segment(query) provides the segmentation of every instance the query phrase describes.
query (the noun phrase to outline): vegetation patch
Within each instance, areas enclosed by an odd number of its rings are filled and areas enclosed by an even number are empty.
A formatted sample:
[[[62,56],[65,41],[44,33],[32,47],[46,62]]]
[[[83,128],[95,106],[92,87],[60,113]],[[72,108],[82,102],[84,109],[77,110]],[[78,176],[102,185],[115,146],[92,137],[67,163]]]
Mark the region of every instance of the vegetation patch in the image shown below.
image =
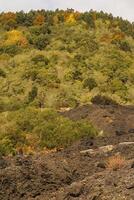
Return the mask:
[[[11,153],[17,154],[18,149],[31,149],[31,152],[39,151],[45,148],[50,148],[48,149],[57,148],[61,148],[66,147],[75,141],[83,137],[87,136],[91,137],[97,135],[97,132],[90,123],[84,120],[77,121],[77,122],[69,120],[69,119],[61,116],[55,111],[48,109],[46,109],[41,112],[40,110],[29,108],[23,109],[18,111],[10,112],[0,117],[1,124],[0,143],[0,154],[5,155]]]
[[[70,9],[63,11],[64,10],[48,11],[44,10],[32,11],[25,13],[21,11],[14,13],[12,12],[0,13],[0,150],[2,154],[15,153],[18,147],[25,148],[29,147],[34,149],[61,147],[67,146],[74,141],[86,135],[94,135],[94,130],[90,124],[85,121],[73,122],[56,114],[53,110],[64,110],[75,108],[82,105],[93,103],[99,105],[134,104],[134,25],[128,21],[118,17],[114,17],[110,14],[100,12],[92,11],[81,13]]]

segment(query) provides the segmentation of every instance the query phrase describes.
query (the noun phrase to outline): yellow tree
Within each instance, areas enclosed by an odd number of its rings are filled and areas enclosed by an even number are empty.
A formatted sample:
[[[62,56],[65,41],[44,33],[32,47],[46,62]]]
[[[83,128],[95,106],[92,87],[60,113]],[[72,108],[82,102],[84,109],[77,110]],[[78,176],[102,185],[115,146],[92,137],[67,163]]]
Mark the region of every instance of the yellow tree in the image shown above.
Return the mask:
[[[13,31],[8,31],[6,35],[6,39],[4,44],[6,45],[10,45],[17,44],[21,46],[26,46],[28,43],[27,39],[25,37],[21,31],[15,30],[11,30]]]
[[[67,13],[65,16],[65,22],[70,23],[75,23],[76,22],[75,15],[74,13]]]

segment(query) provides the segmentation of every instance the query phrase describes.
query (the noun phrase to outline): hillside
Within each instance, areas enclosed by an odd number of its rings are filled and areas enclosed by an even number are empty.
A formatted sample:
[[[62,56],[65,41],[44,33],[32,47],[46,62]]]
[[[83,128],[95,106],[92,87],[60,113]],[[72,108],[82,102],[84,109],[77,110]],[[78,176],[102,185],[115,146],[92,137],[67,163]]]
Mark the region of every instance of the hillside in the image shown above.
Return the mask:
[[[21,12],[14,13],[10,12],[0,14],[0,200],[7,200],[114,200],[134,200],[134,24],[128,21],[118,17],[114,17],[110,14],[93,11],[83,13],[77,12],[71,9],[65,11],[56,9],[56,11],[50,11],[40,10],[27,13]]]
[[[109,14],[101,12],[92,11],[84,13],[75,12],[71,9],[66,11],[58,10],[54,11],[31,11],[28,13],[21,12],[15,13],[0,13],[0,151],[2,155],[15,154],[19,151],[23,151],[30,153],[48,148],[62,148],[72,143],[72,142],[85,136],[95,136],[98,134],[96,129],[85,119],[80,119],[77,123],[63,116],[59,115],[59,111],[63,111],[86,104],[90,104],[94,96],[103,95],[122,105],[134,105],[134,24],[120,18],[116,18]]]

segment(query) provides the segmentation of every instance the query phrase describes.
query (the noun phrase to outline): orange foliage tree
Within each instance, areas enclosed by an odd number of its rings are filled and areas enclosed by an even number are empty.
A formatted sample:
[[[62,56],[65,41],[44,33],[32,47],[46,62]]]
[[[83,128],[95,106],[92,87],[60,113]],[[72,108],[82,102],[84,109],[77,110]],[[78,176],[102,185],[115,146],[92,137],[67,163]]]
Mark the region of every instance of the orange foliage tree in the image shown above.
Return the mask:
[[[0,17],[0,22],[3,26],[7,28],[7,29],[14,28],[17,26],[16,15],[17,14],[10,12],[6,12],[8,13],[3,13]]]
[[[45,21],[45,17],[43,15],[39,14],[37,15],[36,15],[34,20],[33,23],[35,25],[43,25],[43,24]]]
[[[6,12],[8,13],[3,13],[0,18],[0,21],[3,22],[3,23],[8,21],[12,19],[12,20],[16,20],[16,14],[12,12]]]

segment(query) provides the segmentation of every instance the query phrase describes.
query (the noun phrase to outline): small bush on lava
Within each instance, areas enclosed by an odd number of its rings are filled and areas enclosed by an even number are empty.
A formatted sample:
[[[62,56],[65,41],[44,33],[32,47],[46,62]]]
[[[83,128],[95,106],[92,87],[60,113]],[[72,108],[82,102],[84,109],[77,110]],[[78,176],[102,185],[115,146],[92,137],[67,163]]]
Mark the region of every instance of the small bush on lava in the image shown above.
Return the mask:
[[[106,167],[111,170],[114,170],[115,171],[124,167],[126,163],[126,159],[120,155],[115,155],[117,156],[113,156],[108,159],[106,163]]]

